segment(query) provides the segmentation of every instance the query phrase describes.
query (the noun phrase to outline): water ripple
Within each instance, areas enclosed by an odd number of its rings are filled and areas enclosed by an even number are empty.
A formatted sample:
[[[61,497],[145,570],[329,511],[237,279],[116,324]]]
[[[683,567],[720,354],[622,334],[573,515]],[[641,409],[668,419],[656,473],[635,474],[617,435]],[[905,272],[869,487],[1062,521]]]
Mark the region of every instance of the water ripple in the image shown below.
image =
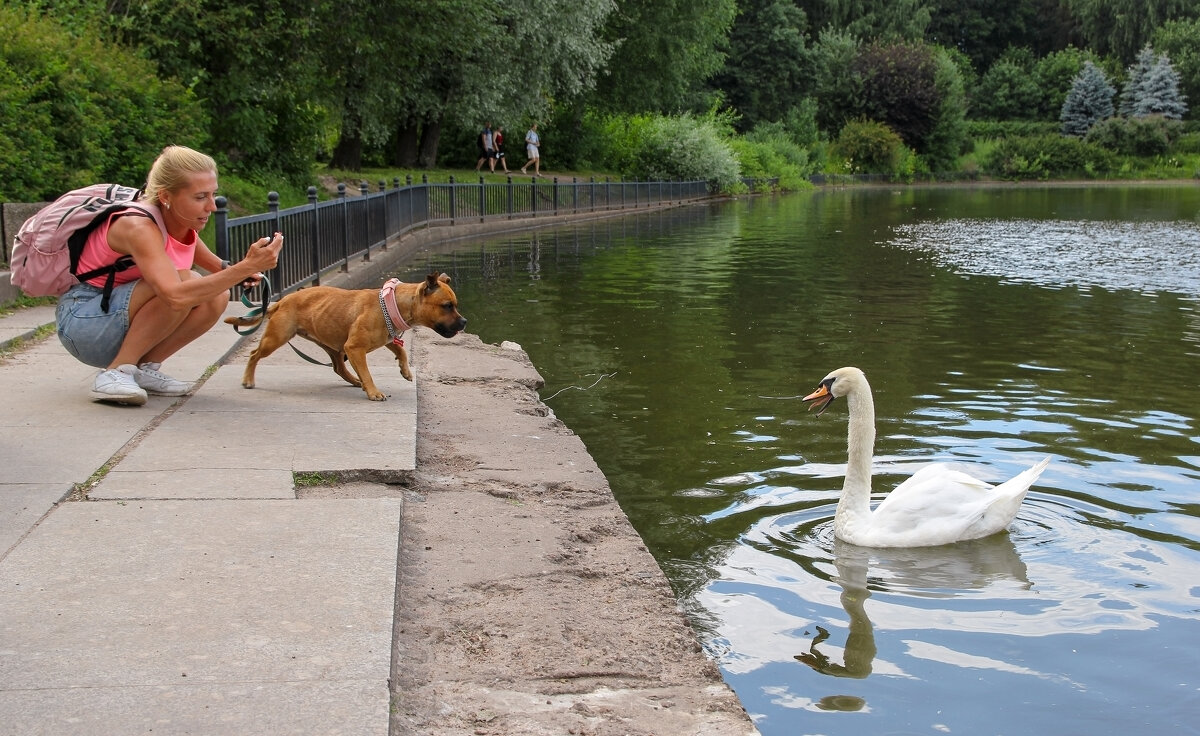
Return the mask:
[[[1161,291],[1200,296],[1200,224],[1193,222],[1134,222],[1091,220],[952,219],[896,226],[890,245],[929,254],[937,263],[965,274],[997,276],[1008,281],[1058,287],[1068,286],[1145,291]]]

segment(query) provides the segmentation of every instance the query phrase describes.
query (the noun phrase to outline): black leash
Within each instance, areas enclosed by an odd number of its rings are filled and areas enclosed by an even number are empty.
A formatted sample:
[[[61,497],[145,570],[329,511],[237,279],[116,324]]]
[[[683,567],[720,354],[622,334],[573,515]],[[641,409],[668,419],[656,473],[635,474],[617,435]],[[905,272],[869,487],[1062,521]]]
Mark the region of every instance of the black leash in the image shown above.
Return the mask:
[[[239,329],[237,325],[232,326],[239,335],[250,335],[261,327],[266,322],[266,313],[271,302],[273,293],[272,286],[268,278],[264,275],[258,284],[262,289],[262,299],[261,306],[256,306],[250,296],[254,285],[247,286],[247,282],[243,282],[240,302],[251,309],[244,317],[252,317],[262,314],[264,318],[244,331]],[[322,362],[307,355],[297,348],[289,341],[288,344],[299,357],[313,364],[332,368],[332,363]]]

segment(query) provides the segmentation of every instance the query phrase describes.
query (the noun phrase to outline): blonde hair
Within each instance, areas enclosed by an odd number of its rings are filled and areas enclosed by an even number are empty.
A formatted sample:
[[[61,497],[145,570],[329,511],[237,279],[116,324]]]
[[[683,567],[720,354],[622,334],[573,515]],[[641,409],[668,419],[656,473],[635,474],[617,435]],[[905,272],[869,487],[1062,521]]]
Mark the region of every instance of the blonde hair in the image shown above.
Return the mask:
[[[188,183],[188,177],[194,174],[216,173],[217,167],[213,157],[183,146],[171,145],[164,148],[153,164],[148,175],[143,196],[144,201],[161,204],[159,196],[161,192],[179,189]]]

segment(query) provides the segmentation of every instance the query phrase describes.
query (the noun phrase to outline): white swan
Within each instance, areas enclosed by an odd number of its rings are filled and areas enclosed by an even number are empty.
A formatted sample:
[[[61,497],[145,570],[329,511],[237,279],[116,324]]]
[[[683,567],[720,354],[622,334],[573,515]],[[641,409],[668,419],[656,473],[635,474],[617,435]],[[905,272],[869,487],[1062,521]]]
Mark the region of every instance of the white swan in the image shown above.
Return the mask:
[[[1049,463],[1048,457],[999,486],[993,486],[940,463],[925,466],[899,485],[872,511],[870,507],[872,462],[875,434],[874,404],[870,387],[862,370],[846,366],[827,374],[816,390],[803,398],[814,403],[808,408],[819,407],[818,417],[835,398],[846,396],[849,410],[848,433],[848,464],[842,492],[835,514],[835,536],[854,545],[869,547],[912,547],[940,545],[984,537],[1002,531],[1012,522],[1028,490]]]

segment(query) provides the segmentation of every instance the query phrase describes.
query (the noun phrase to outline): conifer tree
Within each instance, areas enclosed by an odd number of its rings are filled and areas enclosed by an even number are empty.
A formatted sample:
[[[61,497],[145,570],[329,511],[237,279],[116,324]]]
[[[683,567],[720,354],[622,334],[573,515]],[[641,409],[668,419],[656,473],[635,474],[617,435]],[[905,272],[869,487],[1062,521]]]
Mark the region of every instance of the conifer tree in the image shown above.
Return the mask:
[[[1080,137],[1084,136],[1095,123],[1113,116],[1114,108],[1112,101],[1115,91],[1103,72],[1088,60],[1073,80],[1072,87],[1065,100],[1060,114],[1061,130],[1064,135]]]
[[[1156,61],[1154,53],[1150,46],[1146,45],[1138,54],[1134,63],[1128,67],[1128,78],[1120,94],[1119,112],[1122,117],[1133,117],[1136,103],[1144,95],[1143,90],[1145,82],[1154,66]]]
[[[1129,67],[1129,79],[1121,93],[1120,114],[1125,117],[1140,117],[1159,115],[1168,118],[1181,119],[1188,109],[1180,89],[1180,75],[1174,68],[1166,54],[1156,54],[1148,44],[1139,53],[1135,63]]]
[[[1134,116],[1160,115],[1172,119],[1181,119],[1188,110],[1180,91],[1180,76],[1167,57],[1165,54],[1158,56],[1155,64],[1142,83],[1142,95],[1134,104]]]

